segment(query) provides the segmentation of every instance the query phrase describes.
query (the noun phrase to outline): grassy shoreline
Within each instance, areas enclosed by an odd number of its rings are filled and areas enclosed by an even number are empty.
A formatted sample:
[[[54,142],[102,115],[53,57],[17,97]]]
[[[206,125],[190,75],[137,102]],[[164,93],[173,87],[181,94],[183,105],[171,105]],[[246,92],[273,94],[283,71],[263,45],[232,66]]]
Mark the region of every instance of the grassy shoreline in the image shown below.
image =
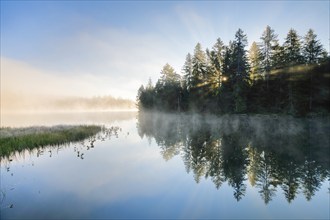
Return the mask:
[[[102,128],[101,126],[91,125],[81,125],[71,126],[57,125],[59,126],[43,127],[45,126],[32,127],[16,128],[12,128],[8,127],[0,128],[0,158],[6,156],[10,156],[13,152],[17,151],[21,151],[27,149],[32,149],[37,147],[41,147],[49,145],[58,145],[66,143],[75,142],[83,140],[100,132]]]

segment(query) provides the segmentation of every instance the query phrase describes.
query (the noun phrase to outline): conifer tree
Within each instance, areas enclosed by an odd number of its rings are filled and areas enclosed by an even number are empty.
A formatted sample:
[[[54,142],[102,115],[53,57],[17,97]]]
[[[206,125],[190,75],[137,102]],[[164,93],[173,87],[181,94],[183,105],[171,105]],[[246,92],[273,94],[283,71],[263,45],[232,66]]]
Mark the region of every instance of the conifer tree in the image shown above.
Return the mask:
[[[245,48],[247,44],[247,40],[246,36],[242,30],[239,28],[235,35],[235,40],[233,43],[232,64],[233,70],[233,86],[234,108],[234,112],[244,112],[247,108],[247,102],[246,97],[248,85],[247,83],[249,78],[249,68],[248,61]]]
[[[233,50],[233,43],[234,42],[230,41],[228,46],[225,46],[224,51],[223,68],[222,66],[223,75],[224,77],[229,78],[231,77],[231,72],[233,72],[232,66],[233,58],[232,60],[233,54],[232,56]]]
[[[163,68],[161,72],[161,77],[156,84],[155,89],[156,96],[157,100],[156,106],[162,110],[167,110],[171,111],[180,109],[181,95],[181,88],[180,75],[178,75],[175,71],[173,67],[168,64],[166,64]]]
[[[263,33],[261,38],[262,42],[261,45],[262,65],[262,69],[264,73],[265,78],[267,82],[267,89],[268,87],[269,75],[272,68],[272,63],[273,49],[275,42],[276,44],[277,36],[274,31],[271,27],[267,25],[266,28]]]
[[[212,50],[214,54],[213,64],[215,68],[216,72],[215,76],[218,83],[218,87],[220,88],[223,80],[224,81],[225,80],[223,72],[224,70],[224,60],[225,46],[221,39],[219,38],[218,38],[212,49],[214,50]]]
[[[215,91],[215,93],[219,93],[220,88],[224,77],[223,74],[224,55],[225,51],[225,46],[219,37],[210,52],[207,48],[206,52],[208,59],[208,75],[207,82],[211,89]]]
[[[247,56],[245,48],[247,45],[247,38],[243,31],[239,28],[235,35],[235,40],[233,43],[233,47],[232,62],[234,73],[233,71],[234,77],[235,79],[240,81],[249,79],[249,68]]]
[[[290,66],[300,64],[303,62],[303,58],[301,54],[301,45],[299,37],[296,31],[297,30],[295,30],[291,28],[288,33],[285,39],[284,45],[284,53],[285,57],[284,60],[286,64]]]
[[[309,29],[307,33],[304,38],[304,42],[302,52],[303,52],[304,60],[306,64],[312,64],[319,63],[319,62],[321,59],[322,54],[323,50],[321,43],[316,39],[317,37],[317,36],[312,29]]]
[[[272,69],[279,69],[284,67],[285,63],[284,58],[285,60],[284,47],[279,44],[278,40],[275,40],[274,43],[273,47],[272,64],[271,62]]]
[[[203,80],[207,73],[207,64],[206,55],[204,51],[203,51],[200,43],[197,43],[194,50],[194,55],[192,59],[193,70],[192,73],[192,86],[195,87],[201,86],[201,85],[203,82]]]
[[[174,68],[167,63],[163,68],[161,71],[161,82],[164,83],[176,83],[180,82],[180,75],[179,75],[175,72]]]
[[[184,65],[182,69],[183,77],[183,87],[188,91],[190,90],[193,85],[192,83],[193,81],[193,69],[192,58],[190,53],[188,53],[186,57],[186,59]]]
[[[261,67],[261,55],[260,48],[257,44],[256,42],[253,42],[249,51],[249,60],[251,72],[250,75],[250,79],[253,81],[258,80],[262,78]]]

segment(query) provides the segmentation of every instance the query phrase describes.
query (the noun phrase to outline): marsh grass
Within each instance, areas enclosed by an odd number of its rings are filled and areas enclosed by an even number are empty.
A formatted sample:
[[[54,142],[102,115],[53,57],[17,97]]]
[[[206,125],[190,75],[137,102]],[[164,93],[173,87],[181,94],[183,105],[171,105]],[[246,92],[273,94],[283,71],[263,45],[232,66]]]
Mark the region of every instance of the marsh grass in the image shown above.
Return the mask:
[[[80,141],[95,135],[102,130],[101,126],[92,125],[88,125],[68,126],[58,125],[60,126],[44,127],[36,127],[14,128],[0,128],[0,158],[4,157],[9,156],[16,151],[22,151],[26,149],[31,149],[39,147],[43,147],[49,145],[58,145],[67,143]]]

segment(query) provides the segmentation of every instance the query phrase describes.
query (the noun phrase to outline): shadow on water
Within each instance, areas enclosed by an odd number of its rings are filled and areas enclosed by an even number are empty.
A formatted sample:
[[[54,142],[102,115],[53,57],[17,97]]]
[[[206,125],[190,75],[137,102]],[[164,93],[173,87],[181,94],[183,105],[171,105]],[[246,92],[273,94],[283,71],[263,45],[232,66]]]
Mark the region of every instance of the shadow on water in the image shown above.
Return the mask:
[[[301,192],[309,202],[323,184],[330,180],[330,142],[329,138],[330,128],[330,118],[309,118],[299,119],[288,116],[258,116],[236,115],[218,117],[207,115],[160,114],[153,112],[139,112],[137,127],[140,138],[146,137],[150,140],[154,139],[161,149],[161,154],[165,160],[169,160],[176,155],[180,155],[185,165],[187,173],[192,172],[197,183],[203,178],[210,178],[218,190],[226,181],[233,189],[234,198],[239,202],[245,195],[248,181],[257,190],[266,205],[274,198],[280,189],[283,193],[286,199],[290,204]]]

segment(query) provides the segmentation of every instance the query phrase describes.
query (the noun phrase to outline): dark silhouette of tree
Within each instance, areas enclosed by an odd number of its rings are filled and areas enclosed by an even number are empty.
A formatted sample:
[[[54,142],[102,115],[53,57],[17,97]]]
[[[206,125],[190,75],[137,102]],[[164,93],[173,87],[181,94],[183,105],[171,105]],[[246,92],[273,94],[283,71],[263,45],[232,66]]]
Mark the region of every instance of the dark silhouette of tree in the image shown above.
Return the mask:
[[[205,79],[207,79],[207,69],[208,71],[207,64],[207,60],[205,52],[203,51],[200,43],[197,43],[194,50],[194,54],[192,58],[193,71],[192,72],[192,86],[190,90],[191,92],[190,100],[191,106],[193,109],[202,110],[204,109],[203,100],[204,96],[205,86],[206,86]]]
[[[246,36],[240,28],[235,35],[235,40],[233,43],[233,50],[232,59],[233,71],[231,77],[230,75],[230,80],[232,80],[234,84],[233,85],[234,108],[234,112],[240,113],[246,111],[247,107],[247,103],[246,94],[248,87],[249,72],[249,68],[248,61],[245,48],[247,44],[247,40]]]
[[[267,204],[271,201],[273,196],[275,195],[276,189],[276,181],[273,175],[273,170],[272,161],[273,161],[271,157],[268,153],[268,152],[263,151],[261,154],[259,164],[259,169],[257,173],[257,180],[256,187],[259,188],[259,192],[260,194],[262,199],[264,200],[265,204]]]
[[[246,189],[245,178],[247,162],[247,156],[244,151],[244,149],[247,145],[246,140],[239,138],[239,133],[234,132],[229,135],[223,135],[222,140],[223,170],[224,175],[230,186],[232,186],[234,190],[234,197],[238,202],[245,194]]]
[[[266,28],[263,33],[261,39],[262,41],[261,46],[262,68],[267,83],[267,87],[268,89],[268,85],[269,75],[272,68],[272,57],[274,53],[273,50],[275,42],[276,44],[277,36],[274,31],[270,26],[266,26]]]
[[[287,65],[290,66],[299,64],[303,63],[303,59],[301,51],[301,43],[298,35],[295,29],[290,29],[285,39],[284,46],[283,44],[284,49],[284,53],[285,57],[284,59]]]
[[[273,70],[276,69],[280,69],[284,67],[285,65],[285,56],[284,47],[280,45],[277,39],[275,39],[272,48],[272,61],[271,65]]]
[[[218,38],[212,48],[204,50],[199,42],[195,47],[193,55],[187,54],[182,71],[182,78],[168,63],[163,67],[160,78],[154,86],[145,85],[138,90],[137,101],[139,109],[156,109],[162,111],[188,111],[219,114],[244,113],[271,113],[290,114],[296,116],[305,116],[311,114],[328,114],[330,110],[330,79],[327,75],[330,67],[330,59],[312,30],[309,30],[302,43],[295,29],[290,29],[284,42],[281,46],[274,31],[268,25],[262,35],[260,43],[253,43],[248,54],[245,49],[247,45],[247,37],[240,28],[235,34],[235,38],[226,45]]]
[[[319,63],[322,58],[322,53],[324,50],[321,43],[316,39],[318,37],[317,36],[312,29],[309,29],[307,33],[304,38],[303,46],[302,51],[304,58],[305,63],[308,64],[312,64]]]
[[[166,64],[163,68],[161,72],[161,77],[157,82],[155,87],[156,99],[157,97],[156,107],[165,110],[171,111],[176,110],[180,110],[181,92],[181,82],[180,77],[169,64]]]
[[[320,42],[316,39],[318,37],[317,36],[312,29],[309,29],[307,33],[304,38],[304,42],[302,50],[304,61],[307,64],[316,64],[321,62],[323,58],[322,54],[324,50]],[[310,89],[309,95],[310,93],[309,100],[309,110],[312,111],[313,101],[313,95],[314,91],[313,86],[313,72],[312,72],[308,75],[310,75],[310,80],[309,91]]]

